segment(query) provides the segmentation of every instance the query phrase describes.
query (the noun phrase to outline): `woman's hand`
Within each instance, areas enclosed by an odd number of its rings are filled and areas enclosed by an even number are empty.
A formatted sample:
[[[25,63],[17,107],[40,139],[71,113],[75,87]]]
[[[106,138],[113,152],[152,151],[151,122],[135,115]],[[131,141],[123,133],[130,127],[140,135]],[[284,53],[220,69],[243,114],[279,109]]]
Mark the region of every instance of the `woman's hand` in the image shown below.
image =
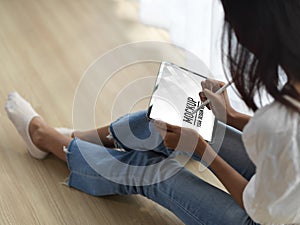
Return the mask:
[[[225,123],[227,122],[228,118],[229,117],[234,113],[234,109],[231,107],[226,89],[222,94],[215,94],[216,91],[225,85],[226,84],[220,81],[207,79],[207,80],[201,82],[201,85],[203,89],[203,92],[200,92],[199,95],[202,102],[206,101],[208,98],[211,102],[207,106],[208,109],[212,110],[217,119]]]
[[[156,120],[154,123],[156,128],[157,129],[164,140],[164,145],[168,148],[187,152],[194,153],[194,152],[200,156],[202,156],[202,155],[208,144],[207,143],[195,130],[187,128],[185,128],[173,125],[160,121]]]
[[[243,192],[248,182],[244,177],[243,177],[233,168],[216,153],[197,132],[191,129],[185,128],[180,127],[168,124],[161,121],[155,121],[154,123],[156,128],[164,139],[164,145],[171,149],[179,150],[198,154],[210,167],[210,168],[223,184],[227,189],[239,205],[243,208]]]
[[[243,192],[248,182],[244,177],[243,177],[214,151],[196,131],[187,128],[183,128],[165,123],[161,121],[155,121],[155,126],[161,135],[164,139],[164,145],[171,149],[179,150],[198,154],[210,167],[210,168],[223,184],[225,187],[236,201],[242,208],[244,207],[243,202]]]
[[[226,90],[221,94],[215,94],[215,92],[223,86],[226,85],[222,82],[208,79],[209,80],[206,80],[201,83],[204,92],[200,92],[199,95],[201,99],[201,101],[205,101],[208,99],[211,101],[209,105],[207,105],[208,108],[212,110],[217,119],[241,131],[243,130],[246,124],[247,124],[251,117],[248,115],[235,111],[231,106],[229,100],[228,95]]]

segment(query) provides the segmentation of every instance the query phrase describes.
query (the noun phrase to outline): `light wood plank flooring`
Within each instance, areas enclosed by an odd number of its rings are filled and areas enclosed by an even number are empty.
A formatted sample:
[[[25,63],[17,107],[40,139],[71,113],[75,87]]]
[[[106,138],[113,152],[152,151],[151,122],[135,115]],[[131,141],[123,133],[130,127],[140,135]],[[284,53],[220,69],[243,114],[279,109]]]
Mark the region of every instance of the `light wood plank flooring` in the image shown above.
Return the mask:
[[[87,0],[0,0],[0,124],[0,225],[25,225],[75,225],[84,224],[93,225],[100,224],[104,225],[135,224],[152,225],[157,224],[183,224],[172,213],[156,204],[140,196],[115,196],[96,198],[67,187],[60,184],[68,175],[68,170],[64,163],[51,156],[43,161],[34,160],[27,154],[24,144],[7,118],[4,110],[5,100],[8,93],[15,90],[28,99],[45,120],[54,126],[72,127],[72,107],[74,94],[81,77],[90,64],[98,57],[119,45],[137,41],[169,41],[168,34],[164,31],[143,25],[138,21],[138,1]],[[155,76],[157,69],[157,64],[151,64],[129,67],[125,72],[121,71],[103,91],[103,96],[97,103],[97,115],[101,118],[97,123],[102,125],[110,122],[110,108],[119,91],[126,85],[143,74]],[[133,110],[145,109],[147,105],[147,99],[137,103]],[[216,179],[211,177],[209,173],[205,171],[201,176],[215,183]],[[193,162],[188,167],[197,172],[198,164]]]

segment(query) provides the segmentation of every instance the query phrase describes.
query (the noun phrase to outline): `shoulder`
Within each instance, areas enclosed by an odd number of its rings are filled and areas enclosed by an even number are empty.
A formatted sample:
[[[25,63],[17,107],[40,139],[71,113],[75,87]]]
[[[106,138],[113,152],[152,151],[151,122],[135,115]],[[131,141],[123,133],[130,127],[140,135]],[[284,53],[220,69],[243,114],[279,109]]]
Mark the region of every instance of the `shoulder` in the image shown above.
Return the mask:
[[[287,151],[287,157],[291,154],[298,154],[300,146],[300,117],[299,113],[277,102],[273,102],[257,111],[254,116],[249,122],[244,129],[243,136],[243,140],[246,148],[249,155],[256,165],[265,158],[271,156],[275,159],[281,155],[283,151]],[[286,147],[288,146],[292,147],[289,149]]]
[[[299,199],[300,193],[300,182],[299,178],[300,170],[300,117],[299,113],[277,102],[273,102],[257,111],[254,116],[247,125],[244,130],[243,138],[247,152],[256,166],[256,174],[250,181],[244,191],[243,196],[244,203],[246,210],[250,216],[260,222],[267,221],[288,221],[293,223],[297,217],[298,204],[291,204],[291,199]]]
[[[245,128],[244,132],[250,129],[254,129],[258,133],[266,132],[271,134],[274,133],[291,131],[295,128],[298,128],[300,125],[300,115],[298,112],[291,109],[285,106],[278,102],[274,102],[258,110],[254,115]]]

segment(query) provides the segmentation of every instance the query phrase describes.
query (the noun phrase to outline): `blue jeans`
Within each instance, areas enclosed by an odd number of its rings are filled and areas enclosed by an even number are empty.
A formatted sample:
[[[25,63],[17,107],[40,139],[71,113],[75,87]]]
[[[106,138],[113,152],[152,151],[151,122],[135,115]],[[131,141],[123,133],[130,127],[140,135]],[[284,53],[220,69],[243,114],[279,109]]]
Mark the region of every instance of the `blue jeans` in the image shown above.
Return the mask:
[[[177,154],[163,146],[162,139],[151,122],[147,120],[145,112],[139,112],[122,117],[110,125],[110,130],[113,138],[124,151],[120,151],[89,143],[75,138],[70,144],[68,148],[67,160],[70,171],[68,185],[94,196],[121,195],[140,194],[158,203],[171,211],[186,224],[217,225],[256,225],[243,209],[239,206],[230,195],[202,180],[187,170],[177,159]],[[211,145],[214,148],[219,149],[218,154],[248,180],[255,174],[255,167],[246,154],[240,132],[223,124],[218,123],[214,141]],[[197,160],[201,160],[198,156],[192,155]],[[182,153],[186,158],[190,157]],[[221,134],[225,131],[225,136]]]

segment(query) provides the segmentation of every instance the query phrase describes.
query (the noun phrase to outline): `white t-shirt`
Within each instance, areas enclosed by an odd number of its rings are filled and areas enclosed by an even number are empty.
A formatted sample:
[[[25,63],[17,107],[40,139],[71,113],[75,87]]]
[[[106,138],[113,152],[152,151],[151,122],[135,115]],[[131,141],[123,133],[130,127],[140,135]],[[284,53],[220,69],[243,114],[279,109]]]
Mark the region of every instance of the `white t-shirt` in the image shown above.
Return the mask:
[[[257,167],[256,172],[246,187],[243,194],[243,199],[245,208],[250,217],[257,223],[266,224],[300,224],[300,114],[297,112],[277,102],[273,103],[257,111],[244,129],[243,136],[243,140],[248,153],[251,159]],[[288,97],[293,104],[300,107],[300,103]]]

